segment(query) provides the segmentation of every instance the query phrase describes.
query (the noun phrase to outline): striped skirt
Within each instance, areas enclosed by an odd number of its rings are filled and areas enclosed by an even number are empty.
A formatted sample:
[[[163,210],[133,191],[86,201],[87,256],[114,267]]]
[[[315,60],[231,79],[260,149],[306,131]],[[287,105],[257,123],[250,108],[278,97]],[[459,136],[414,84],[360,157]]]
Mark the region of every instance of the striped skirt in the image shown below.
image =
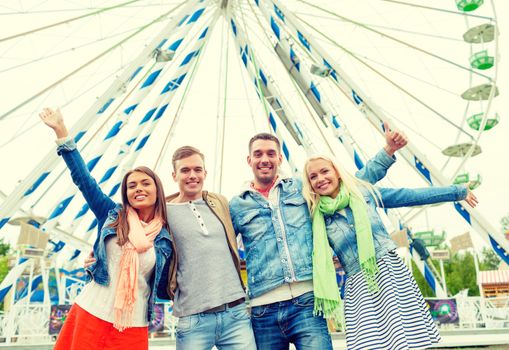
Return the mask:
[[[374,294],[369,293],[362,274],[358,273],[347,278],[345,288],[344,300],[347,349],[352,350],[385,349],[389,350],[404,349],[424,349],[440,341],[439,332],[432,319],[422,295],[411,273],[395,251],[388,253],[377,261],[379,272],[377,280],[380,291]]]

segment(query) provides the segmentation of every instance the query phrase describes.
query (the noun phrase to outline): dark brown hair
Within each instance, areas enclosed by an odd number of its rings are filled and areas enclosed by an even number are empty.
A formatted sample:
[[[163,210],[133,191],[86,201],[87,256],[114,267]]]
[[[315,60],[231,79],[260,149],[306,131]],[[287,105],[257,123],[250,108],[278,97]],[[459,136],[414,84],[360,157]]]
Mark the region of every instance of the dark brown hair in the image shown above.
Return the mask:
[[[122,180],[121,187],[122,208],[119,213],[117,219],[110,226],[116,229],[118,240],[118,244],[121,246],[125,244],[128,240],[129,228],[127,218],[127,207],[129,203],[127,196],[127,180],[130,175],[135,172],[144,173],[154,180],[156,188],[156,201],[154,205],[155,206],[154,217],[160,217],[165,228],[169,231],[169,227],[167,221],[167,216],[165,196],[162,183],[160,179],[150,168],[144,166],[140,166],[128,171],[127,171]]]
[[[204,156],[197,148],[190,146],[182,146],[175,151],[172,158],[172,163],[174,171],[176,171],[176,161],[182,159],[187,158],[193,155],[198,154],[204,162],[205,161]]]
[[[279,153],[281,152],[281,148],[279,139],[275,136],[271,134],[267,133],[258,133],[251,138],[249,142],[249,153],[251,153],[252,144],[257,140],[266,140],[275,142],[277,146],[277,149]]]

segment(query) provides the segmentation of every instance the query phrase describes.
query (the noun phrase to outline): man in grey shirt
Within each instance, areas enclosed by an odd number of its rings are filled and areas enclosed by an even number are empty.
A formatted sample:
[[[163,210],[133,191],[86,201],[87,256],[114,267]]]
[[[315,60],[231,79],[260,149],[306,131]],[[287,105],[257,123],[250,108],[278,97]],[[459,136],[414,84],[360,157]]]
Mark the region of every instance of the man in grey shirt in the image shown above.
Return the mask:
[[[178,317],[176,349],[211,349],[214,345],[222,349],[256,349],[250,318],[245,303],[245,288],[240,276],[240,261],[234,232],[229,212],[228,201],[221,195],[202,190],[206,175],[203,155],[197,148],[185,146],[176,150],[172,158],[173,170],[172,177],[179,185],[179,192],[167,197],[168,221],[172,238],[174,253],[168,275],[168,294],[174,301],[174,316]]]

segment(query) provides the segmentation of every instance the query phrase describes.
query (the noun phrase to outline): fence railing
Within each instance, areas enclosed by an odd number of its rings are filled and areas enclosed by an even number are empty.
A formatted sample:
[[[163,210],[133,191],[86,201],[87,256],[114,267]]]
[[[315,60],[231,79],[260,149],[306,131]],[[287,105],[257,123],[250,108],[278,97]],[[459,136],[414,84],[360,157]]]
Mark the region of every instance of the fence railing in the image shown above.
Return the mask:
[[[49,334],[49,326],[51,321],[50,314],[51,307],[48,305],[31,303],[27,304],[13,305],[8,313],[0,313],[0,344],[50,344],[57,336]],[[467,330],[509,329],[509,297],[488,298],[459,296],[455,298],[459,321],[454,323],[440,323],[439,328],[446,330],[462,329]],[[150,338],[167,337],[175,340],[175,332],[178,319],[171,315],[172,302],[161,304],[164,312],[158,316],[163,318],[165,322],[159,322],[160,328],[152,330]],[[334,324],[330,323],[331,329],[339,333],[344,331],[342,323]]]

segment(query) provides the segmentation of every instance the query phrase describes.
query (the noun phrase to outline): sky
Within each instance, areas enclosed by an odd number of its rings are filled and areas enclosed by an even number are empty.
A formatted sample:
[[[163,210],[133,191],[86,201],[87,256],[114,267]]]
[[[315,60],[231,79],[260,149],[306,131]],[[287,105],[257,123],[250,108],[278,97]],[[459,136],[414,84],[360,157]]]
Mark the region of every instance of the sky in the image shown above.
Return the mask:
[[[421,54],[421,49],[448,60],[467,64],[469,49],[460,39],[467,27],[486,22],[484,18],[464,18],[446,11],[456,11],[453,0],[448,5],[441,1],[411,2],[447,10],[439,12],[377,1],[368,1],[362,4],[351,1],[338,2],[326,10],[357,20],[362,25],[354,25],[325,11],[317,10],[298,1],[287,2],[297,15],[312,24],[316,38],[338,62],[349,75],[396,125],[408,134],[412,143],[450,178],[461,160],[453,160],[446,164],[441,149],[464,139],[449,122],[460,125],[465,109],[470,114],[487,108],[479,103],[467,104],[458,97],[470,83],[483,82],[482,78],[436,58]],[[238,49],[230,34],[229,25],[221,16],[210,30],[210,40],[203,49],[194,74],[189,74],[190,86],[180,89],[137,162],[156,168],[162,178],[168,193],[175,191],[169,159],[172,151],[183,144],[191,144],[205,151],[208,174],[206,188],[224,193],[228,197],[235,195],[251,174],[246,162],[248,138],[255,133],[268,130],[265,113],[238,58]],[[85,18],[10,40],[0,40],[1,115],[92,59],[121,39],[180,2],[147,1],[141,6],[137,3],[123,9]],[[69,126],[73,125],[150,40],[168,22],[160,21],[141,33],[8,116],[0,118],[0,127],[4,135],[0,148],[0,156],[5,167],[0,180],[0,190],[7,195],[26,177],[43,157],[54,149],[53,136],[37,119],[37,113],[44,106],[61,106]],[[466,170],[483,175],[483,183],[475,192],[481,202],[477,210],[498,230],[500,217],[509,213],[505,200],[509,195],[506,179],[509,128],[507,122],[508,66],[509,49],[505,38],[509,32],[509,5],[505,0],[494,1],[500,32],[498,74],[499,96],[492,100],[491,113],[497,112],[501,119],[497,127],[481,135],[482,154],[466,162]],[[232,2],[232,10],[241,23],[245,23],[249,39],[257,45],[258,64],[270,70],[272,79],[277,82],[295,116],[304,124],[315,146],[320,150],[333,146],[337,156],[346,160],[348,156],[330,133],[316,126],[320,123],[302,102],[302,98],[273,54],[266,35],[271,32],[261,30],[247,2]],[[95,10],[105,2],[90,1],[90,8],[68,1],[34,3],[21,1],[15,4],[0,5],[0,31],[2,38],[67,19]],[[343,119],[367,159],[383,146],[383,140],[374,129],[332,85],[320,80],[319,87],[330,100],[334,109]],[[416,230],[445,229],[451,238],[470,229],[449,206],[428,208],[409,223]],[[61,162],[47,182],[54,182],[55,186],[41,188],[24,207],[39,215],[47,215],[70,184],[65,177],[56,177],[63,169]],[[416,187],[425,185],[400,157],[383,186]],[[86,158],[93,154],[94,144],[116,120],[114,112],[111,119],[96,121],[84,141],[91,144],[84,153]],[[413,48],[399,45],[377,33],[364,31],[362,24],[412,43]],[[305,155],[284,131],[293,159],[301,166]],[[140,118],[156,96],[155,92],[150,94],[138,108],[140,112],[131,119]],[[445,117],[446,121],[430,114],[428,109],[411,97],[416,96]],[[381,73],[377,75],[338,46],[345,48]],[[489,1],[479,11],[479,16],[494,17]],[[12,240],[17,230],[8,226],[0,235]],[[111,155],[94,170],[100,175],[107,167]],[[64,217],[61,222],[62,227],[72,228],[72,217]],[[68,210],[75,211],[82,205],[76,200]],[[165,152],[164,144],[168,130],[172,130]],[[485,244],[480,238],[473,238],[478,248]],[[404,89],[396,90],[388,80],[398,83]],[[191,37],[202,32],[195,28],[189,31]],[[134,96],[128,92],[120,97],[128,100]],[[207,12],[202,23],[213,19]],[[127,123],[126,133],[137,124]],[[400,215],[411,215],[415,212],[402,211]],[[493,44],[485,44],[486,48],[493,51]],[[345,160],[351,171],[354,163]],[[179,103],[185,91],[185,103]],[[119,141],[109,148],[119,148]],[[492,70],[484,74],[494,77]],[[329,41],[319,34],[325,33]]]

